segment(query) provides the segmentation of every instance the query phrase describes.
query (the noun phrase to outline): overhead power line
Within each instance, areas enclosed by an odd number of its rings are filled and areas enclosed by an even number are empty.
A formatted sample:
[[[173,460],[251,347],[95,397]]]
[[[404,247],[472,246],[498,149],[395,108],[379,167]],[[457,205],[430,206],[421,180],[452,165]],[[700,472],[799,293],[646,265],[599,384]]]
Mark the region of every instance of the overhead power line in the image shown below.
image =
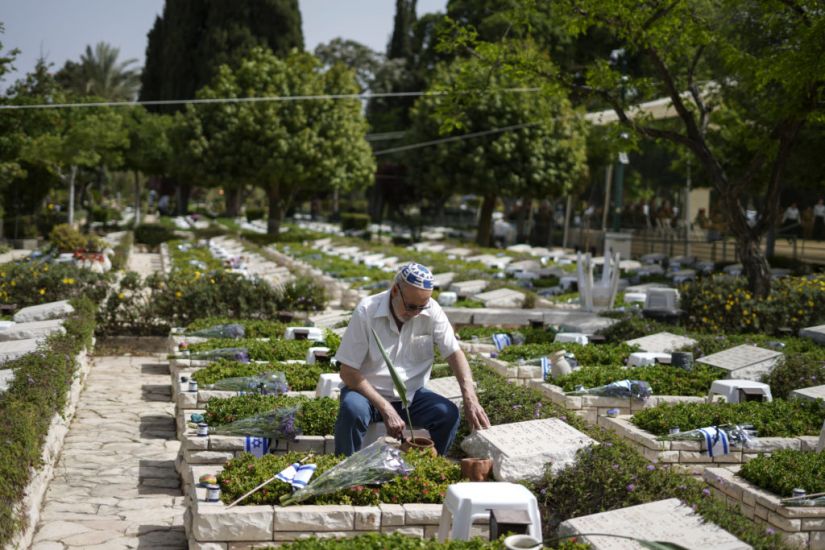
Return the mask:
[[[409,150],[421,148],[448,142],[457,141],[510,131],[522,129],[539,125],[541,122],[525,123],[464,134],[457,136],[452,136],[435,140],[406,145],[397,147],[374,152],[375,157]]]
[[[83,103],[51,103],[20,105],[0,105],[0,110],[62,109],[69,108],[112,107],[154,106],[182,105],[189,104],[195,105],[208,104],[235,103],[281,102],[298,101],[356,99],[364,101],[381,98],[432,96],[440,96],[455,93],[467,94],[474,93],[481,93],[488,94],[492,92],[483,90],[471,90],[462,92],[439,92],[417,91],[356,94],[336,94],[250,97],[234,98],[213,98],[170,100],[155,100],[124,102],[112,102],[108,101]],[[540,88],[508,88],[497,91],[512,93],[534,93]]]

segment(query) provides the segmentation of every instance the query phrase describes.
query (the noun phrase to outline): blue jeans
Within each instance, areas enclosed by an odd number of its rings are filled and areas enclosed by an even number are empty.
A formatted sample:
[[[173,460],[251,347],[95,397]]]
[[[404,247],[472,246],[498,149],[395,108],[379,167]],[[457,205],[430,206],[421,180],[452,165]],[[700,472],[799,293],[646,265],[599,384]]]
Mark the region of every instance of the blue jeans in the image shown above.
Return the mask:
[[[448,399],[423,387],[415,393],[410,409],[410,414],[414,427],[428,429],[437,451],[442,456],[452,445],[460,420],[458,407]],[[341,389],[339,410],[335,428],[335,453],[348,456],[360,449],[365,434],[370,423],[383,421],[382,415],[362,394],[345,387]],[[402,419],[406,422],[406,415],[400,401],[391,403]]]

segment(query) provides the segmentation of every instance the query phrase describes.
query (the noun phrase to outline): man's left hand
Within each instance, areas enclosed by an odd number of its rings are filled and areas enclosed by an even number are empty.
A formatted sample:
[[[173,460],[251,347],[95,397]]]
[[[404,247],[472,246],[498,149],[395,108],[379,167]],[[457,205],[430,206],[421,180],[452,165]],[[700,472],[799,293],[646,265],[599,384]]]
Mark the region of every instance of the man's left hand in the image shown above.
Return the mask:
[[[491,424],[482,406],[476,400],[464,400],[464,407],[465,417],[472,431],[489,428]]]

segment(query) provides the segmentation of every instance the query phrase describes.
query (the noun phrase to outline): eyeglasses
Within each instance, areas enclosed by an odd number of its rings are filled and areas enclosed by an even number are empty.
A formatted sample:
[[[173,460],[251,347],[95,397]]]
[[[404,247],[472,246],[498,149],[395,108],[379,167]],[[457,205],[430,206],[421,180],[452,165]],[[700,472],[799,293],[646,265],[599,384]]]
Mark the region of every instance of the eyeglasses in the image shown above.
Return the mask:
[[[408,312],[420,312],[429,309],[429,298],[427,305],[412,305],[407,303],[404,297],[403,292],[400,285],[397,285],[398,291],[405,309]]]

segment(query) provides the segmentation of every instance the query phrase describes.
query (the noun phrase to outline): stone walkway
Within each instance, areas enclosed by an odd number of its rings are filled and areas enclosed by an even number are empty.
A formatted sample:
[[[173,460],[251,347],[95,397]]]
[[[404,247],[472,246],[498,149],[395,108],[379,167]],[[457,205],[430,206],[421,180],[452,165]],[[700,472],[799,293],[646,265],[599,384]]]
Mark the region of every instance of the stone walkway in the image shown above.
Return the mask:
[[[184,506],[174,462],[179,446],[176,436],[168,366],[162,355],[137,357],[95,357],[51,483],[45,497],[40,520],[31,550],[104,549],[153,549],[166,550],[186,548],[183,521]]]
[[[132,252],[129,257],[127,265],[127,270],[137,272],[144,280],[147,276],[161,271],[162,268],[161,263],[160,254],[152,253],[146,253]]]

